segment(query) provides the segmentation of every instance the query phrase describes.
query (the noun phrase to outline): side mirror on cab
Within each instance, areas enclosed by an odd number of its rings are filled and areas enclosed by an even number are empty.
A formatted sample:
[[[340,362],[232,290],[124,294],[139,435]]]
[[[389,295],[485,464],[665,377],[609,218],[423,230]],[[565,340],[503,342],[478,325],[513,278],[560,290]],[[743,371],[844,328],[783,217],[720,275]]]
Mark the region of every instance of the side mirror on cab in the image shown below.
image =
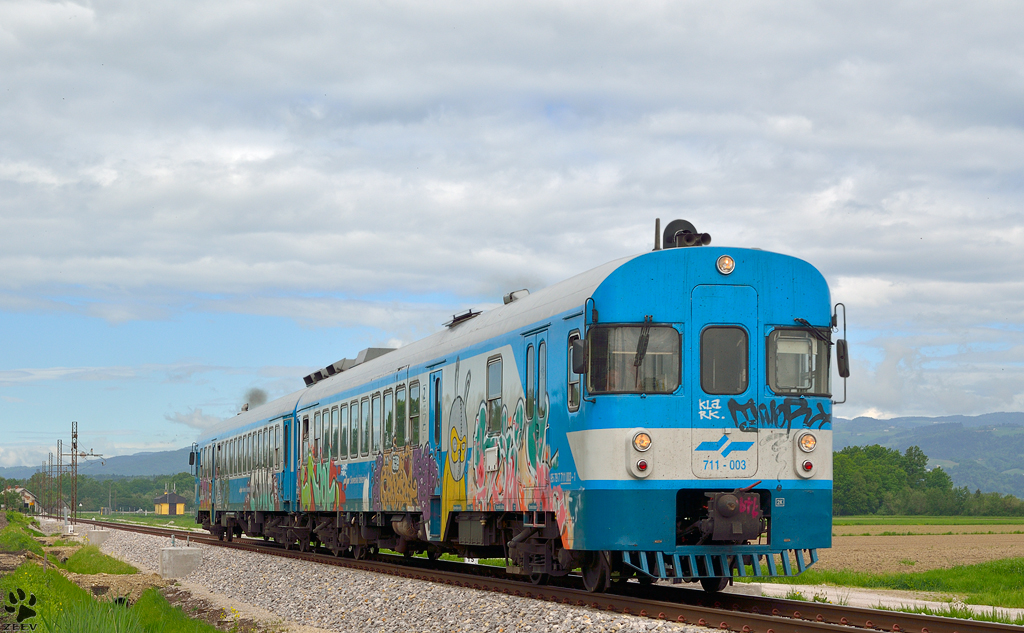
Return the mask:
[[[576,339],[572,341],[572,372],[578,374],[586,374],[586,354],[585,341],[580,339]]]
[[[195,452],[190,452],[189,457],[189,465],[191,466],[195,466],[196,456]]]
[[[836,357],[839,376],[843,378],[848,378],[850,374],[848,351],[848,342],[844,339],[838,339],[836,342]]]

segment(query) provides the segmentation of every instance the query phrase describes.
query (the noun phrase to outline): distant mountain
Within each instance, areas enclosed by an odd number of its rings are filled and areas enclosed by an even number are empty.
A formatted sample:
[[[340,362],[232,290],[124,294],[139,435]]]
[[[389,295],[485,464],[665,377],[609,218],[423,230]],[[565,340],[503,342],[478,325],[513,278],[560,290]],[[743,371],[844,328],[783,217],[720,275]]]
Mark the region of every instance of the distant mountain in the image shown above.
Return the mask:
[[[101,479],[113,476],[142,476],[171,475],[189,471],[188,459],[190,448],[186,447],[175,451],[147,452],[79,462],[78,473]],[[0,467],[0,477],[20,479],[30,478],[40,467]]]
[[[930,467],[941,466],[951,477],[955,486],[966,486],[970,491],[995,492],[1024,498],[1024,413],[993,413],[976,416],[910,417],[879,420],[868,417],[859,417],[852,420],[833,418],[833,448],[838,451],[847,446],[862,446],[876,444],[902,451],[913,445],[919,446],[928,457]]]

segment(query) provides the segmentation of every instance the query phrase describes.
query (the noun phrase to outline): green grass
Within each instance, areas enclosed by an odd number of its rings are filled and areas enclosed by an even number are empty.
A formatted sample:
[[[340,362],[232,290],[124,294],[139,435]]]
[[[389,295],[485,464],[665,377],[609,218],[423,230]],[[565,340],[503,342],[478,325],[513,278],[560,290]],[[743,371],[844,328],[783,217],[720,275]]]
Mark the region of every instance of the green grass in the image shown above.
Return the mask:
[[[6,515],[8,523],[0,533],[0,551],[13,552],[27,550],[42,556],[43,550],[40,544],[33,538],[29,520],[26,516],[14,511],[8,511]]]
[[[80,574],[95,574],[102,573],[123,575],[124,574],[133,574],[139,572],[136,568],[126,563],[101,553],[98,547],[93,545],[89,545],[81,548],[68,558],[65,564],[67,571]]]
[[[217,629],[200,621],[191,619],[178,608],[171,606],[157,590],[149,588],[131,608],[107,601],[97,601],[90,594],[62,576],[59,572],[51,568],[44,572],[40,565],[26,562],[9,575],[0,577],[0,596],[6,597],[10,592],[22,591],[26,597],[35,596],[34,608],[38,615],[23,621],[23,625],[38,625],[35,630],[54,633],[72,631],[97,631],[123,633],[218,633]]]
[[[195,516],[190,514],[172,516],[162,515],[144,515],[132,513],[100,516],[94,513],[87,516],[83,514],[81,518],[112,523],[131,523],[159,527],[169,527],[187,529],[200,529],[199,525],[195,523]]]
[[[964,603],[1004,608],[1024,608],[1024,557],[988,562],[974,565],[912,573],[910,572],[877,574],[843,571],[832,571],[811,569],[794,578],[777,578],[772,581],[787,584],[825,584],[839,586],[934,592],[942,594],[962,596]]]
[[[145,591],[132,607],[131,611],[136,613],[145,628],[142,630],[164,633],[220,633],[217,629],[201,621],[189,618],[182,610],[169,604],[162,594],[152,588]]]
[[[867,515],[865,516],[842,516],[833,518],[833,526],[893,525],[1024,525],[1024,517],[1020,516],[995,517],[981,516],[895,516]]]
[[[44,572],[41,566],[31,563],[24,563],[13,572],[0,578],[0,596],[7,597],[12,592],[22,591],[27,596],[35,596],[36,601],[33,607],[37,613],[35,617],[25,620],[22,624],[38,624],[42,630],[57,631],[61,630],[53,626],[57,621],[63,611],[76,606],[87,604],[93,600],[91,596],[51,567]]]

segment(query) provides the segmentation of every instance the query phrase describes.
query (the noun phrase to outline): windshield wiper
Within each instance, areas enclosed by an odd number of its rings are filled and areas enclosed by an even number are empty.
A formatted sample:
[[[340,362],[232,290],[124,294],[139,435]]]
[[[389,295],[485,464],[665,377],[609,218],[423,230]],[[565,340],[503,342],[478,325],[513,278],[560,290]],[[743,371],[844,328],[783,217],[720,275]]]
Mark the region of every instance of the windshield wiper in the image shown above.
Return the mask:
[[[814,337],[830,346],[834,344],[830,339],[830,338],[821,333],[819,329],[809,323],[806,319],[800,318],[795,318],[794,321],[811,332]]]
[[[644,324],[642,327],[638,342],[636,353],[633,364],[636,369],[640,367],[646,355],[648,346],[650,329],[653,318],[652,314],[644,317]]]

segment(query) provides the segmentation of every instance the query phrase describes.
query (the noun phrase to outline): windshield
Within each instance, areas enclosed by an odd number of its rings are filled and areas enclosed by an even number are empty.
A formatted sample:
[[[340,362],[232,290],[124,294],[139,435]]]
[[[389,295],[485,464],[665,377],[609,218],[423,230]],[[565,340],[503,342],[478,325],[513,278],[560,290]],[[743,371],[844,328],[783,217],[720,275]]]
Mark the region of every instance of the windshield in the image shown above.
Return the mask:
[[[645,325],[594,326],[588,333],[588,389],[593,393],[671,393],[678,388],[680,381],[680,335],[672,326]]]
[[[776,329],[768,336],[768,382],[771,389],[777,394],[829,395],[828,377],[829,353],[828,344],[806,329]]]

